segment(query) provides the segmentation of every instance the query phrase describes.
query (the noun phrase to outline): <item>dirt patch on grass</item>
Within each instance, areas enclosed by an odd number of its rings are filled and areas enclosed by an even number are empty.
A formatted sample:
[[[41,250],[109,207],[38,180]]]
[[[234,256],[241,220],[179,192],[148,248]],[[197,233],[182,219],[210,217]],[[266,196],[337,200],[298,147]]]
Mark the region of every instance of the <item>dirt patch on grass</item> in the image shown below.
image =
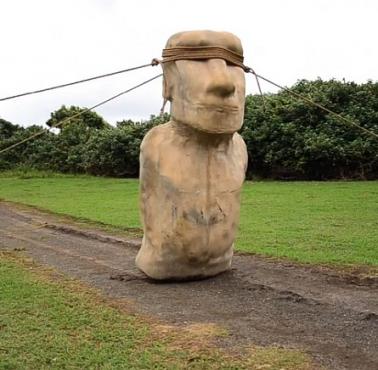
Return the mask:
[[[309,353],[318,364],[333,369],[372,369],[378,367],[378,319],[378,292],[377,277],[360,270],[355,275],[351,269],[343,272],[325,267],[302,266],[287,262],[246,255],[235,255],[232,270],[211,279],[181,283],[156,283],[147,278],[134,267],[134,260],[137,250],[138,240],[128,241],[111,234],[89,228],[91,235],[82,227],[67,224],[54,216],[25,208],[13,208],[8,204],[0,203],[0,250],[19,250],[41,263],[53,267],[69,276],[77,278],[101,290],[106,296],[116,300],[126,300],[128,308],[163,325],[176,328],[182,334],[189,330],[191,338],[208,338],[216,348],[236,353],[258,348],[268,351],[291,348],[296,355],[303,352]],[[223,335],[207,335],[211,328],[217,328]],[[80,233],[70,232],[72,227],[80,229]]]

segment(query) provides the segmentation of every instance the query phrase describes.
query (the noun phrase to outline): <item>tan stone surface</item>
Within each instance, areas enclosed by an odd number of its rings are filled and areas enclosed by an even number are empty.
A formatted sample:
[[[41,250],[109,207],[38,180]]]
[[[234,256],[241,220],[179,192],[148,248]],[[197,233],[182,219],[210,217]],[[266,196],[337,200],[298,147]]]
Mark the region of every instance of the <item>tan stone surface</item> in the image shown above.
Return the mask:
[[[245,82],[243,69],[221,59],[181,60],[164,64],[164,96],[171,101],[171,122],[155,127],[145,137],[141,146],[140,167],[140,198],[144,235],[142,246],[136,258],[136,265],[149,276],[155,279],[186,279],[212,276],[230,268],[233,251],[233,245],[239,221],[240,195],[247,164],[247,154],[244,141],[236,132],[242,125],[244,110]],[[180,46],[221,46],[242,53],[241,41],[235,36],[226,32],[192,31],[174,35],[167,41],[167,47]]]

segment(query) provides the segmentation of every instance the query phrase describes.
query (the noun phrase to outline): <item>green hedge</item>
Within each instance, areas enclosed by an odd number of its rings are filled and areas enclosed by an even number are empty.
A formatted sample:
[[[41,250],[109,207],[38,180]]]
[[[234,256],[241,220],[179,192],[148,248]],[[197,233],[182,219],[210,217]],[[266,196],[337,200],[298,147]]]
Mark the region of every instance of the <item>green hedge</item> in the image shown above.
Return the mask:
[[[344,123],[334,116],[293,96],[286,91],[264,96],[265,108],[262,97],[257,95],[247,96],[244,125],[241,132],[247,144],[249,156],[248,172],[263,177],[287,179],[311,179],[356,178],[365,179],[378,177],[378,139],[353,126]],[[319,79],[311,82],[304,80],[298,82],[291,90],[308,97],[314,101],[378,134],[378,83],[369,82],[361,85],[336,81],[323,81]]]
[[[258,95],[248,95],[246,99],[244,124],[241,133],[247,145],[249,157],[248,176],[253,177],[284,179],[324,179],[347,178],[372,179],[378,178],[378,139],[352,126],[348,125],[320,109],[297,99],[287,92],[283,91],[276,94],[265,94],[264,99]],[[136,122],[129,120],[118,122],[116,127],[109,126],[96,112],[85,112],[82,116],[73,118],[55,133],[47,131],[40,137],[0,155],[0,170],[12,169],[19,166],[52,171],[123,177],[133,177],[139,174],[139,146],[146,132],[154,126],[170,120],[168,113],[161,117],[152,116],[147,122]],[[325,81],[319,80],[313,81],[301,80],[290,89],[296,92],[302,94],[372,131],[378,133],[378,83],[369,82],[364,84],[349,83],[332,80]],[[0,119],[0,150],[42,129],[41,126],[21,127]],[[52,126],[85,110],[84,108],[63,106],[52,114],[46,125]]]

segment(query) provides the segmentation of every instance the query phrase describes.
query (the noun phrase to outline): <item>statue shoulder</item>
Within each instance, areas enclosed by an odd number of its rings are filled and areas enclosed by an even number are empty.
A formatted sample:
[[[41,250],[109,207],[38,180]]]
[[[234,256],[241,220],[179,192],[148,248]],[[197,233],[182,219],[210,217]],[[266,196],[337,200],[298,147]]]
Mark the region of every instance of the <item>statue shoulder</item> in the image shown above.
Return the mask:
[[[239,133],[235,133],[233,136],[233,140],[234,144],[235,145],[242,150],[247,151],[247,148],[243,138],[242,137]]]
[[[160,145],[165,139],[169,133],[170,124],[169,123],[162,124],[154,127],[150,130],[148,132],[143,139],[141,145],[140,149],[141,153],[141,156],[146,157],[153,158],[158,154]]]
[[[244,168],[245,168],[246,171],[248,160],[248,154],[247,147],[242,137],[239,133],[235,133],[233,136],[234,149],[238,154],[242,160]]]

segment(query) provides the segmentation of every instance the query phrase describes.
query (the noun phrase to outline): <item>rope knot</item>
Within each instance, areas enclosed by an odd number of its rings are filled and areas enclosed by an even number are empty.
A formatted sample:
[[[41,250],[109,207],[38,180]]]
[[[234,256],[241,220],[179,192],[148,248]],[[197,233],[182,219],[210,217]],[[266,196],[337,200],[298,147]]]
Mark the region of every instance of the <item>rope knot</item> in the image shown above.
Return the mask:
[[[153,58],[151,62],[151,64],[152,66],[156,66],[160,64],[161,64],[161,60],[160,60],[157,58]]]
[[[245,66],[244,65],[244,70],[246,73],[250,73],[255,74],[255,72],[251,67]]]

